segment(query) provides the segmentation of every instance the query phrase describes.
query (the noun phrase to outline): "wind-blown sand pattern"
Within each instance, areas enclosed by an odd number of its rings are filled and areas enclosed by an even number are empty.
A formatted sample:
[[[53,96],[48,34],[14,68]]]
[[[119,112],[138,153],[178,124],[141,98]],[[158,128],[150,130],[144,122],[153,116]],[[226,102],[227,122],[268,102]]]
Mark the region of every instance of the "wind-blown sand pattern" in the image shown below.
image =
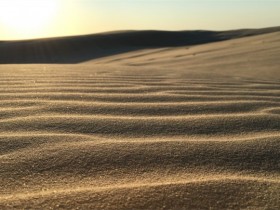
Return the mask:
[[[197,209],[280,209],[280,68],[280,32],[251,37],[195,46],[141,50],[99,59],[76,65],[39,64],[33,65],[0,65],[0,209]]]

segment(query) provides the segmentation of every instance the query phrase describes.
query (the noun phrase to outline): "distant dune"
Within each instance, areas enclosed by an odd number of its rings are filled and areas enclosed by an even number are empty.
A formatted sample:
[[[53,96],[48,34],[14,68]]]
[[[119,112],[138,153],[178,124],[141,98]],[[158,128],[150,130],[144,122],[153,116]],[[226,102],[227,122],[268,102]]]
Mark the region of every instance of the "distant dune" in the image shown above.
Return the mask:
[[[176,209],[279,209],[280,203],[280,32],[276,28],[263,30],[245,30],[226,32],[125,32],[79,37],[1,43],[1,62],[43,62],[72,63],[87,61],[79,64],[34,64],[0,65],[0,209]]]
[[[275,32],[280,31],[280,27],[273,27],[275,28],[257,29],[250,29],[226,31],[217,32],[213,31],[181,31],[177,32],[163,31],[124,31],[81,36],[44,39],[21,41],[12,41],[0,42],[0,63],[5,64],[36,63],[78,63],[94,59],[137,50],[141,49],[145,49],[163,47],[188,46],[220,41]]]

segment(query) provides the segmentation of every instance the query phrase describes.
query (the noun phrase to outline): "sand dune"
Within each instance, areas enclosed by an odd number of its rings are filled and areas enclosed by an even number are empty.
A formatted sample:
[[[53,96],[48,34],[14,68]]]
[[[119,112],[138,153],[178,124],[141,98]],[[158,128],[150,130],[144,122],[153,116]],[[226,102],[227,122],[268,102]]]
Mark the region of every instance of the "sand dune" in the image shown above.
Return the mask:
[[[249,29],[226,31],[141,31],[123,31],[80,36],[44,39],[20,41],[10,41],[0,42],[0,64],[43,63],[56,63],[71,64],[83,62],[94,59],[120,54],[120,53],[131,52],[143,49],[154,49],[162,47],[189,46],[207,43],[233,39],[249,36],[271,33],[280,31],[280,27],[271,27],[273,28],[257,29]]]
[[[0,65],[0,209],[7,209],[259,209],[280,209],[280,74],[279,70],[280,62],[280,33],[276,32],[267,34],[194,46],[160,47],[156,49],[144,49],[101,58],[75,65],[42,64]]]

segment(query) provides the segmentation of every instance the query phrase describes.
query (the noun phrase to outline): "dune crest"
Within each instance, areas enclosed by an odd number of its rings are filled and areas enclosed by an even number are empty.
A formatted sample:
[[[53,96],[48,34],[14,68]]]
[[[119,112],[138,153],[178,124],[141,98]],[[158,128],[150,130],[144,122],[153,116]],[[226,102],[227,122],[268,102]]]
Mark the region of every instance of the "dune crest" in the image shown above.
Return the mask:
[[[239,38],[244,37],[271,33],[280,31],[280,27],[270,27],[272,28],[258,29],[249,29],[226,31],[201,31],[203,30],[194,31],[121,31],[80,36],[53,38],[17,41],[4,41],[0,42],[0,64],[38,64],[42,63],[59,64],[75,64],[91,60],[140,50],[151,49],[155,49],[167,47],[190,46]]]

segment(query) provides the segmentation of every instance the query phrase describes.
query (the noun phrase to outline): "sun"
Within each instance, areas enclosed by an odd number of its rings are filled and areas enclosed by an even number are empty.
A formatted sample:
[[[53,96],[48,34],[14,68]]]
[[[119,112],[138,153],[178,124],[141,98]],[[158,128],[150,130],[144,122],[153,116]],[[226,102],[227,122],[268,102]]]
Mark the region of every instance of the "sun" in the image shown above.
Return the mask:
[[[37,33],[41,31],[52,21],[54,17],[57,12],[58,6],[58,0],[0,0],[0,24],[19,34],[31,34]]]

